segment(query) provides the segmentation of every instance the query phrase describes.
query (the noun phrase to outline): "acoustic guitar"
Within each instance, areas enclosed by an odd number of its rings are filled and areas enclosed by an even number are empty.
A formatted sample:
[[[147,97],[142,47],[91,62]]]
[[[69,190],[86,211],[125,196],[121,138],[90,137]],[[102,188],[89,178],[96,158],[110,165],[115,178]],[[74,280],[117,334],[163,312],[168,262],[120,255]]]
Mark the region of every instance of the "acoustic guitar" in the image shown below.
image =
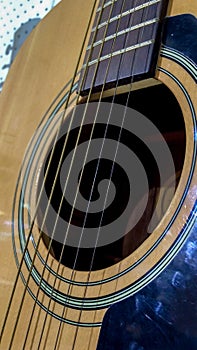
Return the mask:
[[[0,115],[1,205],[0,209],[1,269],[1,349],[43,349],[118,350],[197,349],[197,303],[196,296],[197,272],[196,194],[197,188],[196,156],[197,146],[197,126],[196,122],[197,104],[196,84],[197,72],[197,2],[193,0],[87,0],[63,1],[40,22],[24,44],[12,65],[0,97]]]

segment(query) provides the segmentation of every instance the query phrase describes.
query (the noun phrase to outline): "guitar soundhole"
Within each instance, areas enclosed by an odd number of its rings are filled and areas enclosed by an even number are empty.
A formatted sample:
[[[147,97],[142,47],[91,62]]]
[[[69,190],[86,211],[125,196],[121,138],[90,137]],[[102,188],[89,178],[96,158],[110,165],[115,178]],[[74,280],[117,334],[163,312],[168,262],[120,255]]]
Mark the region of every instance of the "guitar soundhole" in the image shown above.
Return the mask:
[[[46,211],[46,205],[45,200],[41,198],[41,201],[38,219],[39,226],[42,227],[42,236],[44,243],[52,256],[66,266],[73,269],[82,271],[97,270],[109,267],[127,257],[141,245],[151,234],[148,230],[148,226],[156,205],[160,180],[157,165],[149,150],[133,136],[133,140],[129,140],[134,146],[133,150],[143,165],[146,170],[149,186],[148,201],[143,214],[134,227],[125,235],[109,244],[97,247],[76,247],[62,243],[48,234],[49,228],[46,223],[43,227],[42,221]],[[175,98],[168,88],[163,85],[158,86],[136,91],[130,95],[129,106],[149,118],[160,131],[164,137],[170,149],[174,162],[176,174],[176,187],[178,184],[184,160],[185,152],[185,130],[183,118],[181,110]],[[62,137],[57,143],[52,158],[48,155],[45,164],[45,174],[47,174],[45,184],[45,191],[54,209],[59,217],[78,227],[94,227],[99,224],[102,214],[98,217],[93,216],[88,219],[78,210],[70,206],[68,202],[62,201],[62,190],[58,180],[54,187],[56,173],[59,166],[60,171],[66,156],[75,143],[77,134],[71,133],[68,139],[67,146],[64,152],[60,166],[59,165],[65,138]],[[114,185],[119,196],[114,197],[114,205],[104,218],[106,224],[120,214],[124,209],[128,194],[128,182],[117,166],[114,172]],[[89,199],[91,192],[92,184],[97,173],[97,186],[102,177],[107,179],[110,175],[110,169],[108,169],[108,162],[102,159],[97,170],[97,165],[92,162],[88,167],[84,168],[84,172],[81,180],[80,191],[84,198]],[[125,105],[127,100],[127,95],[125,94],[116,96],[114,103]],[[94,201],[99,196],[96,187],[91,194]],[[85,134],[81,136],[81,141],[87,138],[90,131],[86,129]],[[56,228],[60,227],[58,220],[50,223]],[[39,180],[38,195],[42,185],[42,180]],[[158,212],[158,222],[162,219],[161,215]],[[113,98],[107,98],[105,102],[111,102]],[[122,137],[126,140],[127,134],[125,133]],[[50,194],[53,187],[53,193],[50,199]],[[145,194],[141,193],[140,196],[142,199]],[[111,130],[112,134],[116,130]]]

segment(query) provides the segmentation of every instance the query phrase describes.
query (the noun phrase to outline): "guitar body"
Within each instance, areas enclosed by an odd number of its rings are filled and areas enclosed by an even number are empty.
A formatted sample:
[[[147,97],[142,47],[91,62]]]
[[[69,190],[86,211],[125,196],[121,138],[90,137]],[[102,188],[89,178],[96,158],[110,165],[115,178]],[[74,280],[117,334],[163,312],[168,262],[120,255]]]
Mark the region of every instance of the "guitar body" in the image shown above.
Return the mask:
[[[0,98],[0,162],[1,166],[0,189],[1,196],[0,219],[0,264],[1,268],[0,281],[1,292],[0,309],[0,323],[2,327],[17,272],[16,259],[16,254],[20,262],[21,257],[19,237],[15,236],[15,246],[18,250],[14,255],[12,234],[18,230],[18,221],[13,221],[12,213],[15,190],[20,170],[28,144],[40,122],[50,105],[65,85],[73,77],[83,39],[93,4],[93,0],[79,1],[63,0],[60,4],[37,26],[23,46],[11,67]],[[196,65],[182,52],[178,52],[172,48],[166,49],[165,42],[159,58],[156,78],[170,89],[176,98],[183,114],[186,136],[185,158],[180,181],[175,196],[167,213],[152,237],[148,239],[135,251],[121,262],[103,270],[93,271],[91,277],[92,287],[88,289],[86,297],[95,299],[99,296],[111,295],[117,291],[127,290],[127,297],[135,292],[135,288],[131,286],[138,280],[142,281],[144,275],[153,270],[157,262],[161,261],[177,240],[195,207],[197,179],[194,136],[196,132],[194,119],[197,112],[196,82],[194,78],[196,71]],[[57,349],[77,350],[96,349],[100,331],[100,325],[109,305],[84,311],[82,306],[68,308],[66,317],[70,322],[63,322],[59,329],[62,306],[59,302],[51,301],[50,310],[56,317],[49,315],[46,319],[46,311],[38,304],[34,307],[34,300],[28,290],[24,299],[12,345],[12,349],[22,349],[25,340],[25,349],[54,349],[57,345]],[[133,270],[117,281],[112,279],[111,283],[93,284],[103,278],[109,279],[120,271],[127,269],[130,264],[139,260],[143,254],[151,248],[156,240],[164,230],[177,209],[182,197],[183,199],[181,208],[164,240],[164,244],[153,250],[147,259],[143,261]],[[19,278],[2,340],[1,349],[8,350],[24,288],[24,282]],[[197,16],[197,5],[195,0],[175,0],[168,6],[168,18],[187,13]],[[63,293],[66,293],[66,287],[54,282],[55,277],[47,271],[45,276],[49,284],[53,285]],[[83,298],[85,286],[80,287],[73,285],[72,290],[72,296],[76,298]],[[189,224],[189,228],[176,250],[180,250],[195,225],[193,217]],[[151,276],[150,281],[160,273],[176,254],[174,252],[171,257],[165,259],[162,266]],[[39,301],[46,309],[50,299],[42,290],[39,295]],[[74,280],[86,281],[86,271],[75,271]],[[28,284],[30,289],[36,296],[38,287],[31,277]],[[50,256],[48,265],[56,271],[58,263]],[[69,279],[70,268],[64,268],[63,277]],[[39,252],[46,256],[46,248],[42,241]],[[42,269],[41,261],[37,261],[38,271]],[[142,287],[137,287],[137,291],[149,283],[148,278]],[[61,336],[56,344],[56,338],[59,331]],[[62,99],[62,93],[57,99],[57,103]],[[30,328],[29,322],[34,308]],[[187,196],[183,196],[187,187]],[[28,278],[27,271],[23,275]],[[80,326],[76,325],[80,318]],[[125,299],[126,295],[117,300]],[[21,194],[17,194],[17,201]],[[197,333],[192,335],[197,338]],[[104,349],[104,345],[99,346]]]

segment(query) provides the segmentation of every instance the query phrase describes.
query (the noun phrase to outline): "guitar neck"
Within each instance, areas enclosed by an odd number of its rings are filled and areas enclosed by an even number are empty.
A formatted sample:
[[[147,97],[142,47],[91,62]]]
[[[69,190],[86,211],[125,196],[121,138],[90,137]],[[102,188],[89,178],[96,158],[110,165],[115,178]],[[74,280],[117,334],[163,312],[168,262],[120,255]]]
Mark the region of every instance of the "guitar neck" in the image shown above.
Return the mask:
[[[126,85],[135,82],[154,77],[161,39],[161,28],[162,20],[166,13],[168,1],[164,0],[138,0],[126,1],[123,0],[119,1],[105,1],[103,5],[98,7],[88,46],[86,50],[86,55],[81,75],[80,90],[80,95],[86,95],[91,90],[92,93],[113,88],[116,86]]]

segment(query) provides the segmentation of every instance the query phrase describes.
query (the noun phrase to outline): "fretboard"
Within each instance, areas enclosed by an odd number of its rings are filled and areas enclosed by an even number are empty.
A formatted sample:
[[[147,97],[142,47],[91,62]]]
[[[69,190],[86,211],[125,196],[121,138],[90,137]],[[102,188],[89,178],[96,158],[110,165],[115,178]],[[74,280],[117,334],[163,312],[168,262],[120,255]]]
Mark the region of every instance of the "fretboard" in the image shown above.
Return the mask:
[[[156,66],[161,39],[161,26],[162,20],[166,13],[167,5],[168,1],[164,0],[101,0],[97,10],[93,27],[91,33],[89,43],[86,50],[86,54],[80,79],[80,95],[86,95],[90,91],[92,93],[122,85],[126,85],[138,81],[153,77],[155,73]]]

